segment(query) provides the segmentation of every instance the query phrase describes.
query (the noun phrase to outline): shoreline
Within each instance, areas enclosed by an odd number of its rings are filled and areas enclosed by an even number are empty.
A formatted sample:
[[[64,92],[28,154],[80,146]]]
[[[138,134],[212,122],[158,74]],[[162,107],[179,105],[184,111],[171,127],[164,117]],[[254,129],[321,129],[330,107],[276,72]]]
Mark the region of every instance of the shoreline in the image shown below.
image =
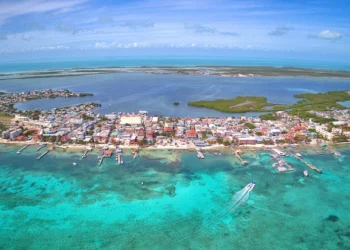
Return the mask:
[[[0,74],[0,80],[32,79],[39,78],[68,77],[106,74],[125,73],[140,73],[164,75],[170,74],[175,75],[204,76],[232,77],[236,78],[255,77],[308,77],[331,78],[350,78],[350,70],[333,69],[318,69],[314,68],[292,67],[260,66],[209,66],[124,66],[97,67],[91,68],[70,68],[51,70],[32,70],[13,72],[5,72]]]
[[[286,147],[291,146],[290,144],[270,145],[264,145],[262,144],[254,145],[227,146],[216,144],[208,147],[202,147],[201,150],[206,151],[228,150],[237,149],[245,151],[260,150],[267,150],[270,148],[282,148]],[[137,145],[132,145],[126,146],[122,145],[118,145],[124,150],[131,150],[136,149],[150,151],[157,151],[155,150],[164,151],[181,151],[185,150],[190,151],[196,151],[196,148],[189,146],[178,146],[180,147],[172,146],[158,146],[140,147]],[[97,150],[101,150],[107,145],[108,145],[109,149],[115,150],[118,147],[115,145],[107,144],[71,145],[72,144],[67,145],[55,145],[55,149],[67,150],[72,151],[85,150],[90,147],[92,151]],[[0,139],[0,145],[11,146],[24,146],[28,144],[32,146],[33,145],[40,146],[41,142],[12,141],[5,141],[2,139]],[[293,147],[300,148],[304,148],[306,147],[311,148],[320,146],[317,144],[308,144],[306,145],[293,145]],[[346,145],[350,144],[350,142],[345,142],[341,143],[332,143],[327,145],[334,146],[339,146]],[[46,143],[48,147],[54,144],[49,142]]]

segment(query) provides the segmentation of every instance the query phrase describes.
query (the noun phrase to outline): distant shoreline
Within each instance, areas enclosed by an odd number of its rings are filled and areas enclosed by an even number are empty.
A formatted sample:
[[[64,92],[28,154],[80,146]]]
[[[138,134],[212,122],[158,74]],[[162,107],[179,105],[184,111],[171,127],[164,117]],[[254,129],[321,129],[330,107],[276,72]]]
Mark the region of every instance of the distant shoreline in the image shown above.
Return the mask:
[[[350,71],[344,70],[313,69],[309,68],[283,67],[257,66],[183,66],[137,66],[133,67],[107,67],[85,68],[76,68],[53,70],[28,71],[7,73],[0,73],[0,80],[32,79],[39,78],[66,77],[104,74],[125,73],[142,73],[166,75],[189,75],[194,76],[198,75],[205,76],[214,76],[240,78],[251,77],[307,77],[336,78],[350,78]]]

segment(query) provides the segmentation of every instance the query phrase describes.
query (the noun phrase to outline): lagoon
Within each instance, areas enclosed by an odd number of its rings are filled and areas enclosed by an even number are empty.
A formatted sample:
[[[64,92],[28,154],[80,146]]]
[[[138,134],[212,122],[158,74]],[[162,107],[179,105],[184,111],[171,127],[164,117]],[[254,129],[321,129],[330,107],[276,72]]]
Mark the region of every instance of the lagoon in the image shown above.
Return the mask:
[[[258,96],[266,96],[271,103],[289,104],[297,101],[293,96],[294,94],[310,92],[308,93],[326,92],[332,90],[347,90],[350,85],[350,79],[332,78],[283,77],[268,77],[234,78],[210,76],[164,75],[137,73],[119,73],[111,74],[70,77],[6,80],[0,81],[0,91],[17,92],[53,88],[66,88],[75,92],[93,92],[93,97],[66,99],[45,99],[22,103],[18,103],[15,107],[22,110],[29,109],[49,109],[91,101],[102,103],[101,113],[120,112],[137,112],[141,110],[146,110],[151,114],[156,114],[166,116],[216,116],[232,116],[232,114],[223,113],[218,111],[186,106],[189,101],[204,100],[212,100],[220,98],[228,99],[243,95]],[[260,113],[248,113],[249,117]],[[177,106],[172,105],[175,101],[181,104]]]

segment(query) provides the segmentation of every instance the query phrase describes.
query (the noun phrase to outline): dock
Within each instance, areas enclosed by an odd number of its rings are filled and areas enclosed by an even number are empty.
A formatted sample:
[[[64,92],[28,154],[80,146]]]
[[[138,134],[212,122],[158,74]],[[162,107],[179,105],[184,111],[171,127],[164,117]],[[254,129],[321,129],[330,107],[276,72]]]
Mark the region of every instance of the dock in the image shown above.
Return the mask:
[[[122,156],[122,152],[117,152],[116,160],[117,160],[119,165],[122,165],[123,163]]]
[[[119,146],[116,150],[116,160],[117,160],[119,165],[123,164],[122,155],[122,148],[120,147]]]
[[[47,154],[55,148],[53,147],[49,149],[35,159],[39,160]]]
[[[99,167],[102,163],[105,157],[104,155],[100,156],[99,159],[98,165]]]
[[[26,148],[31,144],[27,144],[19,150],[18,149],[17,154],[19,154]]]
[[[88,151],[90,150],[86,149],[83,154],[82,157],[82,159],[87,157]]]
[[[133,159],[136,159],[138,157],[138,153],[139,149],[138,148],[134,150],[133,151]]]
[[[294,157],[302,162],[307,166],[313,170],[321,174],[322,172],[322,170],[317,168],[317,167],[307,162],[301,158],[300,158],[295,155],[293,155]]]
[[[39,148],[37,148],[36,152],[37,150],[37,152],[41,150],[42,148],[46,147],[46,144],[41,144]]]
[[[196,147],[197,157],[201,159],[205,159],[205,156],[204,155],[198,147],[197,149]]]
[[[246,165],[247,163],[247,161],[243,160],[241,156],[240,157],[241,151],[239,150],[234,150],[232,147],[232,153],[241,161],[242,165]]]

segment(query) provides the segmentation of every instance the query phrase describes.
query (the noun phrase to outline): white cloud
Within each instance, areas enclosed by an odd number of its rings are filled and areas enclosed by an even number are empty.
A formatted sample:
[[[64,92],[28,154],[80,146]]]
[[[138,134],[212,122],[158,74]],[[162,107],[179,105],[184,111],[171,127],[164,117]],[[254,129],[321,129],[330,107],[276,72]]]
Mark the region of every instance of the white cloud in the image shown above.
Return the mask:
[[[329,30],[324,30],[317,34],[313,34],[309,35],[309,38],[315,38],[329,40],[337,40],[342,38],[343,37],[341,33],[337,32],[333,32]]]
[[[139,43],[135,42],[131,43],[123,43],[113,42],[109,43],[101,42],[96,42],[93,48],[98,49],[103,49],[120,48],[126,49],[131,48],[142,48],[151,47],[151,45],[147,43]]]
[[[60,50],[65,50],[70,49],[70,47],[62,45],[58,45],[56,46],[44,46],[38,47],[31,49],[27,49],[27,51],[32,51],[30,50],[37,51],[45,51]]]
[[[9,18],[20,15],[32,13],[42,13],[51,11],[55,11],[64,10],[83,3],[88,0],[53,0],[49,1],[43,0],[21,0],[19,1],[6,1],[0,2],[0,25],[2,24]]]

